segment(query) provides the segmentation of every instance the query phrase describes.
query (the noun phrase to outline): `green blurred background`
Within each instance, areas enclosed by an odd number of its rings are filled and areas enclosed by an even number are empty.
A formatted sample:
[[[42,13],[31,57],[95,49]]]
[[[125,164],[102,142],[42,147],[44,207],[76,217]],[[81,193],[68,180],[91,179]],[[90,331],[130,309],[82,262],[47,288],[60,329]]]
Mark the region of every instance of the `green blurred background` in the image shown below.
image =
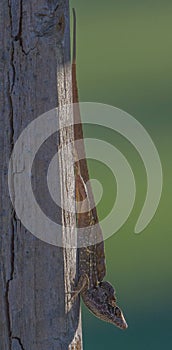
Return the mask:
[[[122,0],[92,1],[72,0],[69,4],[77,10],[77,66],[80,101],[99,102],[112,105],[124,110],[137,119],[150,134],[158,150],[162,162],[164,182],[161,200],[156,214],[146,229],[140,235],[134,234],[134,228],[144,202],[146,191],[146,173],[142,162],[136,150],[122,137],[109,131],[106,135],[101,128],[84,127],[85,136],[104,139],[113,144],[123,153],[129,162],[134,173],[137,187],[137,192],[135,205],[129,218],[120,230],[106,241],[107,278],[116,288],[118,301],[124,312],[129,326],[128,330],[122,331],[109,324],[100,321],[96,318],[83,307],[83,324],[84,350],[96,349],[100,350],[107,349],[172,349],[172,343],[172,252],[171,216],[172,200],[171,180],[172,176],[171,156],[172,142],[170,138],[172,123],[171,113],[172,109],[172,74],[171,69],[172,63],[172,1],[146,1]],[[104,191],[103,198],[98,206],[98,210],[100,219],[104,217],[113,205],[116,188],[115,181],[110,171],[101,163],[89,161],[90,175],[101,181]]]

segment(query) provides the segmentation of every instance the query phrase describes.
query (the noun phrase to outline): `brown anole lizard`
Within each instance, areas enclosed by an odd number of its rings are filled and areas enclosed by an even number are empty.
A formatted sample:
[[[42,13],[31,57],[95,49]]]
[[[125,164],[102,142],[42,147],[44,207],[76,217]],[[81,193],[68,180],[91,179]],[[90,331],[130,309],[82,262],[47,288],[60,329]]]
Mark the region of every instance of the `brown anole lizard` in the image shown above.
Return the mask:
[[[80,115],[78,93],[76,75],[76,16],[74,8],[73,10],[73,15],[74,21],[73,28],[73,50],[72,73],[72,82],[74,125],[74,134],[75,140],[82,140],[76,148],[75,151],[76,155],[75,170],[76,192],[76,202],[78,203],[77,214],[77,222],[78,232],[80,228],[84,229],[84,235],[80,237],[80,242],[84,242],[84,246],[79,248],[79,279],[78,284],[74,292],[74,298],[80,293],[84,302],[88,309],[100,319],[111,323],[122,329],[127,329],[127,324],[121,310],[116,303],[115,290],[109,282],[103,280],[106,274],[105,255],[103,237],[100,225],[99,224],[96,208],[91,209],[90,198],[92,203],[94,202],[91,186],[85,186],[89,179],[87,164],[85,155],[82,126]],[[92,239],[90,244],[90,236],[93,240],[92,229],[96,223],[96,231],[93,229],[93,233],[95,240],[95,244]],[[82,154],[82,160],[77,160],[80,159],[79,154]],[[88,241],[87,247],[85,245]]]

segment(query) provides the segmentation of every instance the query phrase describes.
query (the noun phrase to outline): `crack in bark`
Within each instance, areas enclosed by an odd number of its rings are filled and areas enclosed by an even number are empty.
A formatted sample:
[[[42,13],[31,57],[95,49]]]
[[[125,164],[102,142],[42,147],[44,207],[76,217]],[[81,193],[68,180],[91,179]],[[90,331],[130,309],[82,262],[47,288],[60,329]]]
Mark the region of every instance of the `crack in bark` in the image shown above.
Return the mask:
[[[24,54],[25,52],[23,48],[23,43],[22,34],[23,18],[22,19],[23,11],[23,4],[22,0],[20,0],[20,11],[19,26],[18,39],[23,52]]]
[[[19,345],[20,345],[21,349],[24,350],[25,350],[25,349],[22,343],[20,338],[18,337],[12,337],[13,340],[17,340]]]
[[[15,76],[16,72],[15,72],[14,57],[14,45],[12,41],[11,56],[11,62],[10,62],[12,69],[12,73],[13,71],[12,75],[12,79],[10,84],[11,84],[10,90],[10,94],[12,94],[14,86],[15,80]]]
[[[15,257],[14,248],[14,235],[16,219],[14,209],[12,209],[11,216],[11,244],[10,249],[11,255],[11,259],[10,264],[11,262],[11,268],[10,275],[6,283],[6,290],[5,294],[6,302],[6,309],[8,326],[9,338],[10,345],[10,349],[12,349],[12,327],[11,323],[10,310],[9,293],[10,283],[13,279],[14,275],[14,261]],[[13,148],[14,140],[14,136],[13,117],[13,109],[11,93],[11,86],[10,79],[8,76],[9,84],[9,90],[8,88],[9,94],[10,116],[10,121],[11,133],[10,137],[11,151]]]
[[[23,4],[22,0],[20,0],[20,11],[19,26],[18,34],[14,37],[14,36],[11,37],[15,40],[13,41],[19,41],[19,43],[23,53],[26,55],[27,54],[24,49],[23,44],[22,33],[23,19],[22,14],[23,16]],[[11,6],[10,4],[10,9],[11,23],[12,25],[12,15]]]
[[[15,257],[14,248],[14,237],[16,218],[15,213],[13,208],[12,207],[11,216],[11,239],[10,248],[11,258],[10,262],[11,264],[11,268],[9,277],[6,282],[5,298],[6,302],[6,311],[8,327],[9,338],[9,342],[10,350],[12,349],[12,331],[11,314],[9,297],[10,283],[13,279],[14,275],[14,261]],[[15,82],[15,76],[14,53],[14,44],[12,40],[11,41],[11,55],[10,62],[11,70],[9,70],[8,77],[8,94],[10,113],[9,111],[10,128],[11,132],[10,137],[11,153],[14,145],[14,128],[13,111],[13,107],[12,94]],[[9,14],[11,29],[11,39],[12,37],[12,19],[11,4],[8,0]]]
[[[25,51],[23,44],[22,29],[23,31],[23,2],[24,1],[20,0],[20,12],[19,25],[19,29],[18,34],[14,37],[12,38],[16,41],[19,41],[20,46],[23,53],[23,54],[27,56],[29,53],[35,49],[35,47],[30,49],[31,50]]]
[[[11,315],[10,308],[9,293],[10,283],[13,279],[14,271],[14,222],[13,220],[15,216],[14,213],[14,209],[13,211],[11,221],[11,225],[12,227],[11,232],[12,230],[11,237],[11,265],[10,278],[7,280],[6,285],[5,300],[6,298],[6,312],[7,316],[8,328],[9,336],[10,350],[12,349],[12,327],[10,313]]]
[[[13,89],[15,81],[15,73],[14,56],[14,44],[12,40],[11,42],[12,46],[11,47],[11,56],[10,63],[12,70],[13,74],[12,72],[12,79],[10,79],[10,72],[8,76],[9,82],[9,93],[10,105],[11,108],[12,104],[12,100],[11,96]],[[11,32],[11,39],[12,37],[12,12],[11,5],[10,1],[8,1],[9,13],[10,22]],[[11,121],[11,117],[13,117],[13,113],[12,111],[10,118],[10,123]],[[14,134],[14,129],[13,132]]]
[[[36,46],[32,48],[31,48],[27,51],[25,51],[23,44],[23,39],[22,35],[23,27],[23,2],[24,1],[20,0],[20,12],[19,23],[19,27],[18,34],[15,36],[12,35],[12,26],[13,16],[12,11],[11,4],[10,0],[8,1],[9,13],[11,25],[11,38],[13,39],[13,43],[19,41],[20,46],[23,54],[26,56],[32,51],[36,48]],[[13,46],[14,48],[14,43]]]
[[[58,10],[59,6],[59,2],[57,2],[57,4],[54,9],[54,13],[55,12]]]

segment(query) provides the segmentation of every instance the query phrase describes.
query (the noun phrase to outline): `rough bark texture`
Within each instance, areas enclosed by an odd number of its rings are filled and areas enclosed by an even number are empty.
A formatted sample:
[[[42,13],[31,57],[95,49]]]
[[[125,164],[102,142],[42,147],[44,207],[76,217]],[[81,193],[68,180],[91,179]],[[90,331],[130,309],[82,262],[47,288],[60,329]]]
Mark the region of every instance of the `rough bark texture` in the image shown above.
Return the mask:
[[[33,350],[82,349],[82,339],[80,324],[80,308],[77,302],[71,307],[67,293],[72,289],[74,279],[76,275],[76,262],[77,254],[75,249],[63,249],[46,243],[35,237],[23,227],[16,215],[11,204],[8,191],[8,165],[13,146],[22,131],[30,122],[43,113],[63,104],[71,102],[71,83],[68,0],[2,0],[1,5],[0,32],[1,40],[0,67],[1,71],[0,84],[0,161],[0,246],[1,250],[0,261],[0,350]],[[35,160],[32,177],[32,184],[37,200],[54,219],[57,215],[57,221],[62,223],[62,230],[64,239],[75,233],[75,219],[74,215],[62,213],[51,201],[47,201],[47,195],[45,183],[46,170],[52,156],[57,149],[57,144],[61,146],[69,140],[73,140],[73,129],[68,132],[62,132],[48,140],[40,151]],[[70,144],[61,156],[59,163],[59,174],[57,174],[57,183],[60,176],[58,195],[61,200],[67,201],[70,208],[74,207],[74,175],[72,163],[72,150]],[[64,119],[59,115],[59,126],[63,125]],[[71,230],[65,228],[64,222],[71,226]],[[71,114],[67,113],[65,118],[71,118]]]

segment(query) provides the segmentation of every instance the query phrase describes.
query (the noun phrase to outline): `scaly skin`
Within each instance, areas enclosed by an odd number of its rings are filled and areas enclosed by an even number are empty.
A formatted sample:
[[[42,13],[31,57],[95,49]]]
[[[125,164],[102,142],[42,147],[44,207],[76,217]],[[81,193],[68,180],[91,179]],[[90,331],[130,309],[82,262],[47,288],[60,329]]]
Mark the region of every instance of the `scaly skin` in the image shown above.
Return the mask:
[[[77,215],[78,239],[80,247],[83,241],[83,245],[79,250],[79,279],[78,284],[73,294],[73,299],[80,293],[85,304],[92,313],[102,320],[113,324],[122,329],[126,329],[127,325],[122,312],[116,304],[115,290],[110,283],[102,280],[106,274],[105,255],[104,248],[103,235],[98,220],[96,208],[91,209],[90,198],[94,203],[91,187],[86,188],[86,184],[89,179],[89,177],[84,148],[84,142],[82,142],[82,149],[75,149],[75,155],[76,159],[75,166],[76,196],[76,201],[78,202]],[[72,82],[74,110],[74,117],[75,127],[74,125],[75,140],[83,139],[82,127],[78,102],[78,93],[76,77],[76,16],[73,8],[74,21],[73,50],[72,75]],[[78,155],[81,151],[83,160],[78,162]],[[80,232],[79,228],[84,228],[84,236]],[[95,231],[94,227],[95,223],[97,228]]]
[[[115,291],[111,284],[106,281],[102,281],[105,272],[104,269],[105,260],[104,259],[104,249],[98,257],[97,250],[97,244],[80,248],[79,257],[79,274],[80,276],[78,284],[74,293],[75,297],[80,293],[85,304],[92,313],[102,320],[113,324],[122,329],[127,329],[127,324],[121,310],[116,303]],[[90,235],[90,229],[92,225],[94,228],[94,218],[92,210],[89,210],[89,202],[86,190],[86,187],[80,175],[76,175],[76,198],[79,204],[79,208],[76,209],[79,211],[85,211],[85,222],[82,216],[78,213],[77,217],[77,221],[78,227],[85,227],[83,240],[85,244],[85,242],[89,241]],[[100,254],[100,247],[102,250],[102,246],[100,246],[98,250]],[[103,235],[101,231],[99,231],[99,235]],[[103,266],[100,265],[103,258]],[[97,277],[101,275],[101,278]],[[84,207],[82,207],[82,203]]]

